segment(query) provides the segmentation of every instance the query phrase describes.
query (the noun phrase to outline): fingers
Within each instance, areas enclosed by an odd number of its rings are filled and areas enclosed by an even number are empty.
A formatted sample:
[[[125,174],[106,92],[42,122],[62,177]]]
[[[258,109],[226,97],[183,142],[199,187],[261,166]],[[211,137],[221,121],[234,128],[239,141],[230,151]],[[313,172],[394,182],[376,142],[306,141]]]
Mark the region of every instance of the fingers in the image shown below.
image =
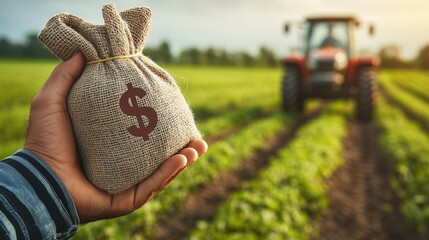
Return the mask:
[[[55,97],[54,94],[65,99],[69,92],[72,86],[75,81],[79,77],[83,70],[85,61],[83,54],[79,52],[72,57],[68,60],[58,65],[51,74],[41,91],[52,96],[49,97]]]
[[[109,200],[111,202],[105,202],[103,204],[106,208],[104,212],[105,214],[104,218],[110,218],[124,215],[129,213],[140,207],[147,202],[160,191],[167,181],[181,169],[185,168],[187,161],[186,156],[179,154],[177,154],[164,162],[150,177],[134,187],[115,195],[110,195]]]
[[[179,153],[184,155],[187,159],[188,161],[186,167],[185,167],[177,172],[176,173],[175,175],[170,178],[162,188],[163,189],[169,186],[174,179],[180,174],[189,166],[195,162],[198,158],[200,156],[206,152],[208,148],[208,147],[207,143],[203,140],[202,139],[198,139],[191,142],[188,146],[188,147],[180,151]]]
[[[164,162],[157,171],[156,171],[147,179],[138,185],[136,191],[134,202],[134,209],[138,208],[151,199],[157,192],[161,190],[168,180],[187,165],[187,158],[181,154],[177,154],[172,157]]]
[[[185,167],[189,166],[191,164],[198,158],[198,152],[193,148],[188,147],[184,149],[183,149],[178,153],[181,154],[185,156],[187,160],[187,163]]]
[[[176,172],[174,175],[169,178],[161,188],[161,190],[162,190],[169,186],[173,180],[185,170],[185,169],[196,161],[198,157],[198,152],[193,148],[186,148],[182,150],[179,153],[183,155],[187,158],[187,162],[186,166]]]
[[[200,156],[206,152],[208,148],[208,146],[206,142],[202,139],[196,139],[198,140],[194,140],[186,147],[191,148],[192,148],[196,150],[198,154],[198,156]]]
[[[155,195],[160,191],[169,185],[174,179],[178,175],[183,171],[191,164],[196,161],[199,156],[206,152],[208,147],[206,142],[200,139],[193,141],[185,148],[178,153],[167,160],[162,164],[158,170],[153,173],[150,177],[136,186],[135,190],[133,208],[136,209],[140,207],[151,199]]]

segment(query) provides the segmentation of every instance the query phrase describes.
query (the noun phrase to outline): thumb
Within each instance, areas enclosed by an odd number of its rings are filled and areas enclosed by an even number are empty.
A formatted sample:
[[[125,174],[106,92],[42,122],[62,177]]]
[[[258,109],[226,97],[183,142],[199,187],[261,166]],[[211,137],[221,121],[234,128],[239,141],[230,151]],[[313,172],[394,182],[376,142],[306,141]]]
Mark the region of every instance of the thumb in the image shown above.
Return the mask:
[[[53,96],[50,94],[56,94],[64,99],[66,98],[72,86],[75,81],[81,74],[84,68],[85,59],[82,53],[79,52],[74,55],[68,60],[61,63],[55,68],[46,82],[42,89],[44,93]]]

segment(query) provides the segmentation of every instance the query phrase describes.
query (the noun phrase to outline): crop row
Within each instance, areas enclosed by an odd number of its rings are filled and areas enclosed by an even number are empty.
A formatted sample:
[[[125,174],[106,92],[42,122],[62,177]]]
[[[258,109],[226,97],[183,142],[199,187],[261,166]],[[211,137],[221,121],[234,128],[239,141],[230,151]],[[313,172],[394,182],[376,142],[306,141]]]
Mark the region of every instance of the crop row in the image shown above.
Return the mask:
[[[173,184],[153,199],[141,209],[127,216],[111,220],[97,222],[83,226],[76,236],[77,239],[104,239],[108,238],[115,239],[128,239],[132,236],[135,237],[140,234],[144,236],[150,236],[152,228],[157,220],[157,215],[161,213],[170,213],[177,212],[187,195],[196,189],[200,185],[209,181],[215,177],[220,172],[225,171],[239,167],[242,160],[252,155],[256,150],[265,146],[268,140],[272,138],[276,133],[290,125],[296,120],[296,116],[277,113],[261,120],[256,121],[245,128],[236,135],[225,140],[214,144],[210,147],[210,151],[200,158],[197,163],[188,168],[184,173],[177,178]]]
[[[203,133],[203,137],[207,140],[219,139],[227,135],[235,132],[258,119],[265,117],[273,113],[274,109],[270,108],[252,107],[248,107],[250,108],[245,108],[228,111],[219,115],[206,120],[198,124],[199,130]],[[313,100],[309,100],[306,104],[306,109],[310,110],[315,109],[320,106],[320,101]]]
[[[428,103],[404,90],[399,87],[392,82],[390,78],[383,74],[380,79],[380,83],[387,95],[400,105],[402,107],[411,113],[416,116],[424,122],[426,126],[429,126],[429,103]]]
[[[215,139],[220,137],[228,133],[234,132],[238,129],[258,119],[268,115],[273,112],[267,110],[255,107],[239,109],[227,112],[219,116],[211,118],[197,125],[199,129],[202,132],[205,139]]]
[[[261,172],[256,179],[245,184],[241,190],[231,195],[228,201],[219,208],[212,222],[204,221],[199,222],[197,228],[191,234],[191,239],[305,239],[310,235],[315,234],[311,224],[315,216],[319,215],[326,206],[328,201],[324,184],[324,180],[330,176],[343,162],[341,155],[342,145],[342,140],[346,132],[346,112],[350,107],[341,103],[335,103],[329,110],[299,130],[295,139],[291,144],[280,151],[277,156],[272,158],[270,166]]]
[[[391,184],[401,200],[401,211],[413,225],[423,228],[429,221],[429,187],[428,183],[429,175],[428,168],[429,170],[429,136],[421,128],[411,121],[407,119],[400,110],[392,107],[383,102],[379,102],[382,106],[378,108],[378,123],[383,129],[380,138],[380,147],[386,155],[397,174],[391,177]]]
[[[429,78],[421,73],[410,73],[406,74],[392,74],[394,83],[403,89],[406,90],[412,94],[414,94],[420,98],[428,102],[429,102]]]
[[[404,82],[409,82],[412,84],[416,84],[427,90],[429,90],[429,85],[427,85],[428,80],[429,82],[428,72],[424,71],[414,71],[409,70],[405,71],[391,71],[387,72],[387,73],[395,78]]]

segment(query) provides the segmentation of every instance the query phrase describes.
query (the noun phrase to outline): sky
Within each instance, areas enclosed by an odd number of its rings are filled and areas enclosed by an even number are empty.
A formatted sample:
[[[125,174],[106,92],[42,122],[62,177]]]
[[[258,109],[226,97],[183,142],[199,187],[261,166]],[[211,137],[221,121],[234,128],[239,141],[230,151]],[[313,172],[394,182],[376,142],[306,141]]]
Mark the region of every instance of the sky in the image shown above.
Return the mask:
[[[302,43],[298,28],[287,34],[282,31],[286,22],[298,23],[308,16],[334,14],[351,14],[358,17],[362,21],[361,28],[357,34],[357,42],[358,50],[364,50],[377,53],[381,46],[394,44],[400,47],[400,52],[403,57],[409,59],[414,58],[422,47],[429,43],[429,0],[318,0],[235,0],[124,0],[120,1],[91,0],[3,0],[0,9],[0,37],[6,37],[13,41],[23,41],[27,34],[40,31],[51,17],[60,12],[66,12],[80,17],[95,24],[103,24],[101,9],[104,4],[114,2],[119,12],[136,6],[147,6],[151,8],[153,13],[153,18],[147,45],[155,46],[164,40],[168,41],[176,54],[183,48],[195,46],[201,48],[213,47],[226,49],[232,51],[245,51],[255,54],[262,45],[274,50],[278,56],[289,54],[292,48],[298,47]],[[368,23],[374,23],[376,27],[376,35],[370,38],[367,33]]]

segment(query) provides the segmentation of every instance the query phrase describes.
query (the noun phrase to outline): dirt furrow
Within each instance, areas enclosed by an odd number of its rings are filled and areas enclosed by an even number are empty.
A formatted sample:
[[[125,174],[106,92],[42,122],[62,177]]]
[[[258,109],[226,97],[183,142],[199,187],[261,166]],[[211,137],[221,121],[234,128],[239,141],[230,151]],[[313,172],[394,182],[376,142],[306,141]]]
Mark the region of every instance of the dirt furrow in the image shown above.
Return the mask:
[[[257,151],[252,157],[244,160],[242,165],[239,169],[220,173],[215,179],[203,186],[196,192],[189,195],[184,202],[184,205],[180,211],[169,215],[165,214],[159,217],[160,221],[154,230],[154,235],[152,239],[170,239],[168,240],[180,239],[188,235],[189,231],[193,229],[198,221],[212,218],[220,204],[224,202],[231,193],[239,189],[242,182],[247,181],[255,177],[260,170],[267,166],[269,159],[277,153],[277,151],[286,145],[293,139],[296,132],[300,127],[311,119],[318,115],[323,107],[322,106],[307,113],[293,126],[287,131],[280,131],[271,141],[267,143],[266,147]]]
[[[322,216],[318,223],[319,235],[316,239],[323,240],[343,239],[354,240],[412,239],[417,235],[408,225],[403,216],[398,209],[399,203],[389,183],[389,167],[387,162],[377,148],[377,139],[379,130],[375,124],[371,123],[367,123],[351,122],[348,127],[348,135],[344,140],[343,156],[345,160],[345,164],[336,171],[328,182],[329,189],[328,194],[330,201],[327,211]]]

